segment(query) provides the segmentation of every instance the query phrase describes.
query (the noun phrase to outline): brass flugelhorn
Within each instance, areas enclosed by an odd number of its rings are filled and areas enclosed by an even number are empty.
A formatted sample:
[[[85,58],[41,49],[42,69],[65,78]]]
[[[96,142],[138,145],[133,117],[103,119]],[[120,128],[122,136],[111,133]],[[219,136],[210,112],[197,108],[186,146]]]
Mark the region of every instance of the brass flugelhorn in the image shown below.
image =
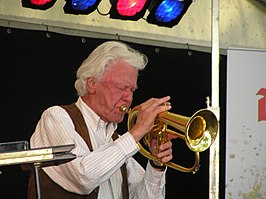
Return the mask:
[[[219,126],[217,118],[211,110],[207,109],[201,109],[195,113],[190,117],[183,116],[166,111],[158,114],[155,120],[153,129],[144,136],[143,139],[144,144],[149,147],[153,139],[157,139],[157,147],[168,139],[168,134],[184,140],[189,149],[193,151],[195,155],[195,159],[193,167],[186,167],[173,163],[174,162],[163,163],[154,156],[149,152],[138,142],[138,145],[140,149],[140,153],[147,158],[165,165],[182,172],[189,172],[196,173],[199,169],[200,157],[199,153],[204,151],[208,149],[214,142],[218,132]],[[123,105],[120,107],[120,111],[128,113],[128,118],[127,125],[129,132],[134,125],[136,121],[138,113],[138,105],[132,109],[130,109]],[[167,127],[168,125],[173,128],[178,130],[178,132],[172,130]]]

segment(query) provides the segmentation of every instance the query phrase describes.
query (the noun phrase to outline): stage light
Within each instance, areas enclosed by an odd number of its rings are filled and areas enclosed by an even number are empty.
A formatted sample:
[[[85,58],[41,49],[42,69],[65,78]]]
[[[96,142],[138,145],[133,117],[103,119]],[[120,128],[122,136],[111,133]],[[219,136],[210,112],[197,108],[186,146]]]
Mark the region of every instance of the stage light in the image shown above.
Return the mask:
[[[109,12],[110,16],[110,18],[126,20],[137,20],[143,17],[151,2],[151,0],[111,0],[111,4],[112,4],[111,8]]]
[[[57,0],[22,0],[22,6],[24,7],[36,9],[45,10],[53,6],[56,1]]]
[[[155,24],[159,26],[172,27],[178,23],[187,11],[192,2],[192,0],[157,0],[159,1],[154,1],[152,5],[151,4],[150,12],[147,18],[147,22],[153,24]]]
[[[70,14],[83,14],[87,15],[89,14],[97,9],[98,13],[102,15],[110,15],[110,18],[116,19],[127,20],[138,20],[145,17],[146,10],[148,15],[146,21],[151,24],[155,24],[159,26],[172,27],[178,23],[187,11],[193,0],[110,0],[111,7],[108,13],[104,14],[100,12],[97,8],[99,4],[102,0],[65,0],[66,3],[63,8],[65,13]],[[56,0],[22,0],[22,5],[29,8],[45,10],[53,6]]]
[[[88,14],[94,11],[95,11],[101,0],[66,0],[66,3],[64,7],[64,11],[65,13],[74,14]]]

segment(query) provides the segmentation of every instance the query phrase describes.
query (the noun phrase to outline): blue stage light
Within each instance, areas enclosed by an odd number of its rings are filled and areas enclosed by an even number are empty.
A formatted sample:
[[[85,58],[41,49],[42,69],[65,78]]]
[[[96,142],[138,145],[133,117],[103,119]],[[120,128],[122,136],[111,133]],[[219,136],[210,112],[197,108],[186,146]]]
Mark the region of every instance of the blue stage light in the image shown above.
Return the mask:
[[[96,0],[72,0],[71,5],[72,3],[72,7],[74,10],[78,10],[83,11],[88,9],[88,8],[93,6],[96,2]]]
[[[150,12],[150,13],[147,18],[147,22],[150,23],[155,24],[159,26],[173,27],[175,25],[180,21],[183,16],[187,11],[192,2],[192,0],[160,0],[153,3]]]
[[[101,0],[66,0],[66,5],[65,3],[64,9],[65,13],[74,14],[88,14],[94,11],[95,11]]]

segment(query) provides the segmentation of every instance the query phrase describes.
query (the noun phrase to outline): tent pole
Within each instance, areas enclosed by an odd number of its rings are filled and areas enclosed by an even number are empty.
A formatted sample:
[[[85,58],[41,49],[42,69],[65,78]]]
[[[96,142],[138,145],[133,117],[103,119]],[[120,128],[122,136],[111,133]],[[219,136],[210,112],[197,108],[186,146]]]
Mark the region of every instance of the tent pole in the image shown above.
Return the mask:
[[[212,26],[212,62],[211,60],[212,66],[211,65],[212,70],[211,72],[212,76],[212,80],[211,85],[212,83],[211,105],[212,108],[217,117],[218,121],[220,121],[219,98],[219,42],[219,0],[211,0],[212,8],[212,12],[211,16],[212,20],[211,24]],[[219,152],[220,148],[219,147],[220,142],[219,131],[216,140],[210,148],[209,153],[209,199],[219,199],[219,161],[220,157],[219,156]]]

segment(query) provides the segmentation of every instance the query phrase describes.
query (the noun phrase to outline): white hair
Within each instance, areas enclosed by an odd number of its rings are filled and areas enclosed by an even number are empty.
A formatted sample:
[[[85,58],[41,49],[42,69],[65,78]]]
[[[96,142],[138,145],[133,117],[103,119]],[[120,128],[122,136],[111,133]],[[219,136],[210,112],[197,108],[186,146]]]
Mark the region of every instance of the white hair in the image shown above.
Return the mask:
[[[87,94],[88,90],[87,91],[86,78],[93,77],[98,80],[103,76],[107,66],[114,63],[118,60],[122,60],[126,62],[135,68],[139,70],[143,70],[147,64],[148,60],[147,56],[132,48],[126,44],[121,42],[115,41],[108,41],[98,46],[83,62],[77,71],[76,78],[75,87],[79,96],[83,96]]]

